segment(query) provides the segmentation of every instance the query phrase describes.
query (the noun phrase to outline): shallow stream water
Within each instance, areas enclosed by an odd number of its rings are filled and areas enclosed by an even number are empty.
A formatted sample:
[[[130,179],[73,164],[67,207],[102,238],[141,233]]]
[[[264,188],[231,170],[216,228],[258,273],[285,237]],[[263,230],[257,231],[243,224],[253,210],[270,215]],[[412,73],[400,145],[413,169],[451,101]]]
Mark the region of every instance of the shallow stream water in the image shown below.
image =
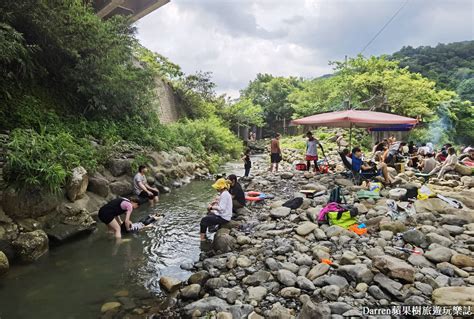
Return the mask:
[[[155,227],[134,235],[127,235],[123,241],[118,243],[107,234],[104,225],[99,223],[96,231],[89,236],[60,246],[51,248],[48,254],[33,264],[12,267],[8,273],[0,279],[0,319],[45,318],[99,318],[101,305],[112,297],[118,290],[128,290],[131,296],[148,291],[156,294],[160,294],[159,279],[163,274],[185,280],[191,273],[179,267],[184,264],[191,264],[199,259],[200,250],[199,231],[199,222],[206,211],[207,203],[217,194],[211,187],[212,181],[194,181],[187,185],[162,196],[156,211],[164,216],[155,223]],[[234,173],[241,173],[241,163],[227,163],[224,168],[227,174]],[[132,220],[136,220],[154,211],[146,206],[132,213]]]

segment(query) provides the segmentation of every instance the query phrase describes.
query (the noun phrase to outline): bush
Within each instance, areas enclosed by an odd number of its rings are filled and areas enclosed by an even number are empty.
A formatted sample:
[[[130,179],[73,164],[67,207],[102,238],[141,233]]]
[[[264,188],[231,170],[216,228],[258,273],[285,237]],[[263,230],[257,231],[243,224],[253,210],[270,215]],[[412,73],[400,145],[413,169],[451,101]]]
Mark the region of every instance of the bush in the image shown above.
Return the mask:
[[[64,132],[56,134],[43,132],[38,133],[31,130],[17,129],[11,133],[11,141],[8,146],[9,150],[7,157],[6,176],[6,180],[15,184],[22,186],[41,186],[52,192],[57,192],[64,184],[71,171],[74,167],[81,166],[85,167],[89,171],[93,171],[97,166],[95,149],[91,146],[90,142],[84,139],[75,139],[71,134]]]

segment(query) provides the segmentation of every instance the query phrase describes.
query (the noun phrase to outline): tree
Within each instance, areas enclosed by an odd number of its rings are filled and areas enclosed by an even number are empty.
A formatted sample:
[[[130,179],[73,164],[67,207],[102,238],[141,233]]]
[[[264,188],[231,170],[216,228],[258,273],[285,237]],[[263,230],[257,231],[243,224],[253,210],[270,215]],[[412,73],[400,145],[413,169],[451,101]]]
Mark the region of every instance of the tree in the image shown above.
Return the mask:
[[[252,126],[262,127],[265,123],[264,121],[263,110],[260,105],[253,104],[251,100],[247,98],[243,98],[232,104],[228,104],[221,110],[220,114],[230,125],[245,126],[247,127]]]

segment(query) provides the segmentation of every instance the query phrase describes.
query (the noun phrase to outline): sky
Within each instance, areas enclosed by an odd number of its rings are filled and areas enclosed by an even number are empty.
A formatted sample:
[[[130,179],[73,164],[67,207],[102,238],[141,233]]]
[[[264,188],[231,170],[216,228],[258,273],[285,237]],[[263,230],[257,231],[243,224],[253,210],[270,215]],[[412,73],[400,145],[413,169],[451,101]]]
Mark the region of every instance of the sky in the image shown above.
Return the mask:
[[[225,93],[235,98],[258,73],[268,73],[278,76],[295,76],[307,78],[319,77],[332,71],[328,61],[343,60],[345,56],[353,57],[359,53],[407,0],[171,0],[171,2],[146,16],[137,22],[138,38],[144,46],[167,57],[172,61],[180,65],[185,73],[190,74],[200,70],[212,72],[218,93]],[[474,0],[409,0],[394,19],[363,53],[367,56],[393,53],[408,44],[414,47],[474,39]]]

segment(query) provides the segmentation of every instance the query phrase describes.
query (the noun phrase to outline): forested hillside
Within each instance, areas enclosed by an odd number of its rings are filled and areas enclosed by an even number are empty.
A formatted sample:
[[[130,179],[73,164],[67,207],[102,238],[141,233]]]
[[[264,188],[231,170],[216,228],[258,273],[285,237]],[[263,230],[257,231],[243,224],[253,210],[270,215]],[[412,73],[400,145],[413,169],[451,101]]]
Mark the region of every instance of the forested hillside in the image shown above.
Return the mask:
[[[474,41],[465,41],[447,44],[439,44],[435,47],[425,46],[414,48],[410,46],[404,47],[399,51],[392,55],[393,59],[400,61],[400,66],[404,67],[407,66],[411,72],[419,73],[428,78],[436,82],[436,86],[441,89],[447,89],[455,91],[459,94],[462,99],[474,101]]]
[[[209,73],[184,74],[179,67],[160,55],[151,52],[140,46],[135,37],[135,30],[125,18],[115,17],[104,21],[97,17],[91,7],[78,0],[59,1],[0,1],[0,129],[11,130],[11,139],[5,175],[9,183],[21,186],[40,186],[52,190],[58,190],[64,183],[73,168],[80,165],[92,172],[106,161],[114,151],[122,149],[141,149],[166,150],[181,146],[189,146],[196,156],[206,161],[211,168],[227,157],[240,155],[242,145],[228,127],[228,123],[234,121],[235,117],[222,118],[221,113],[230,107],[227,100],[216,95]],[[158,101],[154,96],[154,79],[157,75],[172,84],[176,94],[187,111],[188,117],[181,122],[167,126],[161,125],[151,106]],[[136,160],[144,160],[137,153]]]

